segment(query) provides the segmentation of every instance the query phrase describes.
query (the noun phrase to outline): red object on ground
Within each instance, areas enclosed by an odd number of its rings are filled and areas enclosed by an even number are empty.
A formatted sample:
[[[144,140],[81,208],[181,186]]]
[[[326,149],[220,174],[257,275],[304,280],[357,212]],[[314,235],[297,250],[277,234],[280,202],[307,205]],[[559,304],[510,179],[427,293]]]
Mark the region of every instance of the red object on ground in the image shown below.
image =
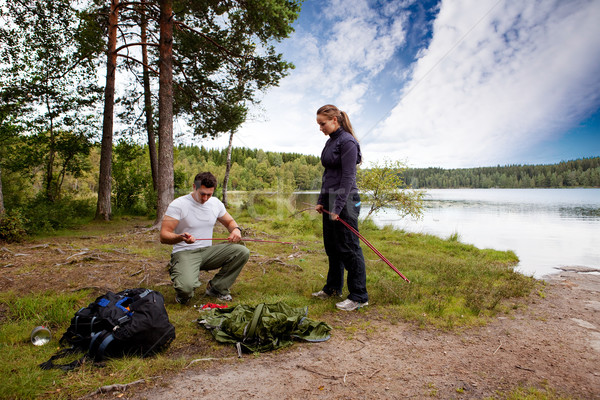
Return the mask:
[[[207,303],[208,304],[203,304],[201,307],[201,309],[207,309],[220,308],[218,309],[228,308],[228,306],[227,304],[223,304]]]

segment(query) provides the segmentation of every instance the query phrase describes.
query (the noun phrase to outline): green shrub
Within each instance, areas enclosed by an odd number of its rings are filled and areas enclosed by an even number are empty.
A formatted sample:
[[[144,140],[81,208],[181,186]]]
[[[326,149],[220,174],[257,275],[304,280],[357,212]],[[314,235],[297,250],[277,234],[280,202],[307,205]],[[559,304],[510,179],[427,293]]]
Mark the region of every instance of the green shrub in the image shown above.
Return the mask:
[[[25,227],[27,220],[21,215],[19,211],[12,211],[7,213],[0,217],[0,241],[9,242],[16,242],[21,241],[24,236],[26,236],[26,232]]]
[[[52,232],[58,230],[72,227],[87,221],[93,217],[95,210],[93,199],[87,199],[77,200],[64,197],[51,203],[41,194],[28,203],[23,211],[27,222],[25,226],[26,231],[30,234],[35,234],[45,232]]]

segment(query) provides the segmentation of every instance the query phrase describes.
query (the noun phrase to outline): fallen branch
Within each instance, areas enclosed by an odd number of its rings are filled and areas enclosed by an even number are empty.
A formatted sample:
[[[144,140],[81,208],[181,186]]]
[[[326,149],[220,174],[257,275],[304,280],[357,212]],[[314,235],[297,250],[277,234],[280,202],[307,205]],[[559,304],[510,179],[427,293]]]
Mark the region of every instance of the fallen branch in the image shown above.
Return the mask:
[[[85,396],[84,398],[88,398],[94,396],[98,394],[109,393],[115,391],[125,391],[131,386],[142,383],[146,383],[146,379],[142,379],[126,384],[115,384],[111,385],[103,386],[99,388],[95,391]],[[159,377],[151,377],[150,379],[154,379]]]
[[[144,281],[145,279],[147,282],[148,276],[148,274],[145,274],[143,278],[142,278],[138,284],[139,287]]]
[[[257,261],[258,266],[266,263],[271,264],[279,264],[285,267],[295,269],[302,271],[302,269],[299,265],[295,264],[290,264],[286,263],[278,258],[269,258],[269,259],[258,262]]]
[[[497,348],[493,353],[493,355],[495,355],[497,351],[501,348],[502,344],[502,342],[500,342],[500,344]]]
[[[91,255],[81,259],[81,261],[94,261],[92,260],[100,261],[113,262],[117,262],[121,260],[107,260],[103,259],[100,255]]]
[[[350,353],[354,353],[360,351],[366,347],[366,345],[363,345],[363,346],[356,350],[350,351]]]
[[[68,261],[70,258],[82,255],[84,255],[88,253],[88,251],[82,251],[78,253],[76,253],[68,257],[67,258]]]
[[[45,243],[46,244],[41,244],[30,246],[31,249],[42,248],[48,248],[49,246],[49,244]]]
[[[109,249],[109,251],[117,253],[126,255],[130,255],[131,253],[132,252],[125,250],[127,249]]]
[[[190,367],[193,364],[197,362],[206,361],[219,361],[223,360],[236,359],[233,357],[228,357],[224,358],[205,358],[195,359],[190,362],[185,368],[186,369]]]
[[[328,379],[332,379],[336,380],[341,379],[345,379],[345,377],[347,374],[347,373],[343,376],[337,376],[324,374],[320,372],[312,370],[306,367],[299,365],[297,365],[298,368],[303,369],[314,374],[316,374]]]
[[[535,372],[535,370],[519,366],[520,365],[515,365],[516,368],[531,372]]]
[[[368,378],[370,379],[379,372],[382,370],[380,369],[377,370],[370,375],[369,376]]]

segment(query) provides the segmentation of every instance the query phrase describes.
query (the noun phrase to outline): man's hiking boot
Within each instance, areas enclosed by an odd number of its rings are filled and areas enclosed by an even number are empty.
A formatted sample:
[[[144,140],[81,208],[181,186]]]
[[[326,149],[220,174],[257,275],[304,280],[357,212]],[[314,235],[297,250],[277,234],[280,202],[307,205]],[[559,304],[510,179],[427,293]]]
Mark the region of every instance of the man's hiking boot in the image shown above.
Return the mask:
[[[191,298],[183,298],[176,295],[175,299],[176,303],[184,305],[188,303],[189,302]]]
[[[232,296],[229,294],[221,294],[214,290],[210,284],[210,282],[208,282],[205,294],[208,296],[217,298],[218,300],[226,302],[231,301],[232,301]]]
[[[341,294],[337,294],[337,292],[330,294],[327,293],[322,290],[320,290],[320,291],[312,293],[312,296],[320,299],[325,300],[329,298],[334,296],[341,297]]]
[[[354,300],[347,299],[341,302],[337,303],[336,302],[336,307],[341,310],[348,311],[352,311],[368,305],[368,302],[363,303],[352,301]]]

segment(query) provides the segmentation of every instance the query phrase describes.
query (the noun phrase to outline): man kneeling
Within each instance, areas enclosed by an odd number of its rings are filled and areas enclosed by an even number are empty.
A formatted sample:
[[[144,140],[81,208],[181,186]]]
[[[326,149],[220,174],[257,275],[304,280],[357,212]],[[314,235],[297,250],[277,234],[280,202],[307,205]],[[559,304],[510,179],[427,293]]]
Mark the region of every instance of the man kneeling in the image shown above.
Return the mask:
[[[211,172],[203,172],[195,176],[192,193],[176,199],[169,205],[163,218],[160,233],[160,243],[172,244],[173,248],[169,265],[170,276],[176,293],[176,302],[186,304],[194,296],[194,289],[200,286],[199,270],[219,270],[206,286],[206,294],[221,301],[231,301],[230,289],[249,258],[249,250],[243,245],[238,243],[241,239],[241,229],[225,208],[224,204],[218,199],[212,196],[218,182]],[[197,239],[212,238],[214,226],[217,220],[229,230],[228,242],[213,245],[211,240],[195,240]]]

